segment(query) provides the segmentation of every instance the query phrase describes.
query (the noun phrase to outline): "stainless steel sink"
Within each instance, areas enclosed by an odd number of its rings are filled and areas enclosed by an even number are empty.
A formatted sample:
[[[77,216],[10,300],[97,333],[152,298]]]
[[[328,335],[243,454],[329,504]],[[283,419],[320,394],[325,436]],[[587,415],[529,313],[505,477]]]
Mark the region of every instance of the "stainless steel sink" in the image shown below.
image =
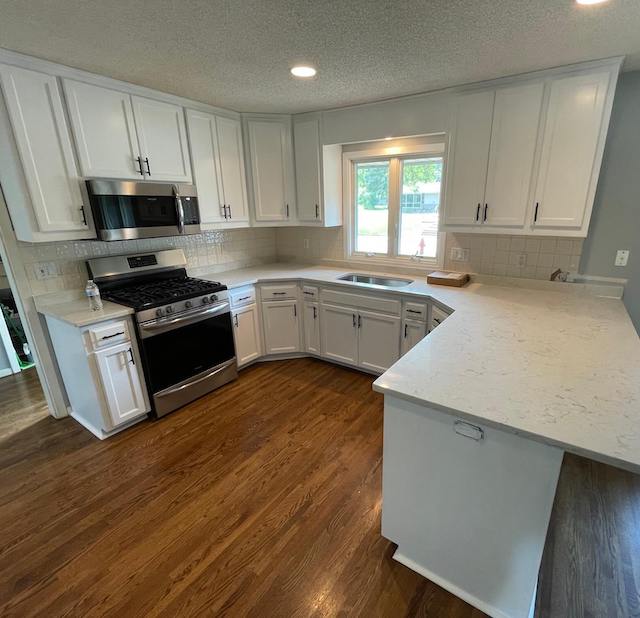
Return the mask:
[[[389,287],[393,288],[406,286],[414,282],[413,280],[396,278],[381,277],[370,275],[354,273],[350,273],[337,278],[340,280],[383,287]]]

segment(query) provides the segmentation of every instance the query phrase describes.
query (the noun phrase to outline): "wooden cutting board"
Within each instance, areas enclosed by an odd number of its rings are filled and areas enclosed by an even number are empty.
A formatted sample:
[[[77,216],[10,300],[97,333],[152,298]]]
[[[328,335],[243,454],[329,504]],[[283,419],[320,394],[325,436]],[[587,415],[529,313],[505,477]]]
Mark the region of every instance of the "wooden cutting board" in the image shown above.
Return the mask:
[[[444,285],[458,287],[464,286],[470,279],[469,275],[465,273],[451,272],[449,273],[440,271],[436,271],[427,275],[427,282],[430,284]]]

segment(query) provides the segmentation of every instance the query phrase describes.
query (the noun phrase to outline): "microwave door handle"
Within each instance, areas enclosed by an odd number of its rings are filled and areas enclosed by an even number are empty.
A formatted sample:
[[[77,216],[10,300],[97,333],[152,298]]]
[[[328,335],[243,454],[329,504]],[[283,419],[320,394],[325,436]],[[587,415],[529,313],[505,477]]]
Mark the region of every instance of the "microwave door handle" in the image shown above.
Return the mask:
[[[181,196],[180,197],[178,186],[174,184],[173,189],[175,200],[177,219],[177,227],[180,234],[184,234],[185,230],[184,209]]]

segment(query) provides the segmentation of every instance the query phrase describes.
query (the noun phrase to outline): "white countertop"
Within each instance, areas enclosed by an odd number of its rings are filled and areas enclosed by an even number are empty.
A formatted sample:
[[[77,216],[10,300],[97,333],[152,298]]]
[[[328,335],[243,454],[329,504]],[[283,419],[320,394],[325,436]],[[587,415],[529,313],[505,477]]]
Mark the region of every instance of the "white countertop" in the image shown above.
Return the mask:
[[[38,312],[46,316],[52,317],[61,320],[77,327],[81,327],[100,322],[133,314],[133,309],[108,301],[103,301],[103,309],[99,311],[92,311],[89,307],[87,298],[49,304],[41,301],[36,297],[36,305]]]
[[[374,390],[425,404],[473,421],[502,428],[549,443],[579,454],[640,473],[640,340],[621,301],[572,292],[573,286],[558,286],[558,290],[490,285],[473,283],[461,289],[429,285],[423,280],[392,291],[404,295],[427,296],[454,310],[453,315],[375,381]],[[371,287],[336,281],[337,276],[354,270],[276,264],[263,267],[213,274],[210,278],[219,280],[231,287],[263,281],[298,279],[358,287],[364,292]]]
[[[640,341],[621,300],[594,297],[577,284],[533,284],[534,288],[473,283],[461,289],[429,285],[424,277],[405,287],[389,290],[335,280],[339,276],[355,269],[306,266],[279,263],[198,277],[221,281],[231,288],[261,282],[295,279],[357,288],[364,293],[376,291],[430,299],[454,310],[454,314],[376,380],[373,389],[430,406],[488,426],[496,426],[607,463],[640,473]],[[40,312],[80,327],[134,313],[128,308],[106,301],[102,312],[90,312],[85,298],[61,303],[36,302]],[[396,275],[405,278],[417,279],[415,275]]]

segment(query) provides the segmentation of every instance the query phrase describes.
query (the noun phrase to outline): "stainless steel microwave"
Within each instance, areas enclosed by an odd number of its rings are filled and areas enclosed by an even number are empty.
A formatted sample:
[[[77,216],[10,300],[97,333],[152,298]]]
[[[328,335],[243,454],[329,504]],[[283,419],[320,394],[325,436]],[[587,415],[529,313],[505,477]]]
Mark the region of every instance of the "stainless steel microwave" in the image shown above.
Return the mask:
[[[105,241],[111,241],[170,236],[199,233],[201,229],[196,187],[190,184],[156,183],[91,179],[86,182],[98,238]]]

